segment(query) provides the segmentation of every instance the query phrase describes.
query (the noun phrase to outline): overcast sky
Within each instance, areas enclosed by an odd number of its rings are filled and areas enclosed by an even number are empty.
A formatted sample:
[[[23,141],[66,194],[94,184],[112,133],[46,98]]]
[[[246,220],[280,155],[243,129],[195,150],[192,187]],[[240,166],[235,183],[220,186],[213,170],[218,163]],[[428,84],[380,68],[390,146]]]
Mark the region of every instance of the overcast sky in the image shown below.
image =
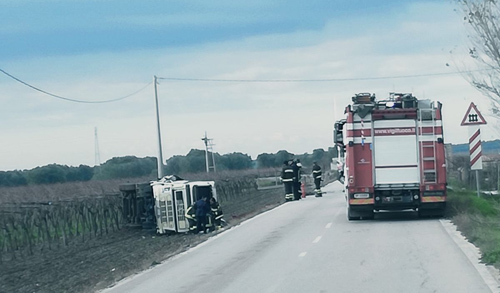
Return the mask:
[[[111,103],[88,103],[74,102],[46,95],[0,73],[0,134],[0,170],[28,169],[54,163],[72,166],[83,164],[92,166],[96,163],[95,132],[97,127],[100,163],[117,156],[133,155],[140,157],[157,155],[157,143],[153,76],[168,78],[260,80],[309,80],[342,79],[335,81],[269,82],[215,82],[160,79],[158,87],[164,159],[177,155],[186,155],[191,148],[204,149],[202,138],[205,132],[214,140],[214,151],[221,154],[240,152],[256,157],[260,153],[274,153],[283,149],[298,154],[332,146],[332,127],[356,92],[375,92],[379,98],[387,97],[389,92],[413,92],[417,97],[442,101],[444,112],[445,142],[464,143],[468,141],[468,132],[460,123],[470,103],[474,101],[489,123],[481,128],[483,140],[498,139],[497,122],[489,113],[489,102],[470,86],[457,71],[468,69],[467,42],[464,24],[452,1],[375,1],[329,0],[301,1],[201,1],[55,0],[2,0],[0,4],[0,69],[37,88],[64,98],[87,102],[125,98]]]

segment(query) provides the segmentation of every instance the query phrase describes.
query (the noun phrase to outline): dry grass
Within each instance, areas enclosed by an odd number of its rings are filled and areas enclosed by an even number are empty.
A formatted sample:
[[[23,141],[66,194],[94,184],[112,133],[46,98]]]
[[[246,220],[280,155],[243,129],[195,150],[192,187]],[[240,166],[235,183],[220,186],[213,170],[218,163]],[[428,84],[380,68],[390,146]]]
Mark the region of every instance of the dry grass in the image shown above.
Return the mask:
[[[151,180],[150,178],[135,178],[131,179],[118,179],[114,180],[98,181],[77,182],[54,184],[13,187],[0,187],[0,204],[31,203],[38,203],[60,201],[71,201],[78,198],[82,198],[119,193],[119,185],[126,183],[147,182]]]

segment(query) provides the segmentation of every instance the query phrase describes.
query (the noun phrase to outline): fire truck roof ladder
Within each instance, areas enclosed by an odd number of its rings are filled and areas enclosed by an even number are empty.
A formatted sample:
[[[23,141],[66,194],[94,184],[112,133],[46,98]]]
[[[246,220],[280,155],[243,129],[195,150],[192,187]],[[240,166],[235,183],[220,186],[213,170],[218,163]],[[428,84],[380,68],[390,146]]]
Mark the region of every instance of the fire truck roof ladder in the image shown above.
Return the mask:
[[[435,129],[436,121],[436,109],[432,107],[428,108],[419,108],[419,117],[418,121],[419,125],[419,135],[420,155],[422,159],[422,167],[423,183],[437,183],[436,148],[435,144],[436,142],[436,133]],[[431,117],[430,120],[423,118],[425,117]],[[431,136],[431,139],[424,139]],[[427,127],[423,127],[425,123]]]

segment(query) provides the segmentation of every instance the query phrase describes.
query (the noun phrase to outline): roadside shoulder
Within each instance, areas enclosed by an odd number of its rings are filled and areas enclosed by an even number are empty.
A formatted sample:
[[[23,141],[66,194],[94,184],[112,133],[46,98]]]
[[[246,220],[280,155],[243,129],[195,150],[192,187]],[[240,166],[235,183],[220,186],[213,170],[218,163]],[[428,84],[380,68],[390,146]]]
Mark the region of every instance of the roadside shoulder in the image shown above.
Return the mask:
[[[490,289],[493,293],[500,293],[500,271],[494,267],[480,262],[481,254],[480,250],[475,245],[471,243],[458,231],[456,226],[450,220],[442,219],[441,218],[440,222],[443,227],[451,238],[461,250],[480,275],[485,283]]]

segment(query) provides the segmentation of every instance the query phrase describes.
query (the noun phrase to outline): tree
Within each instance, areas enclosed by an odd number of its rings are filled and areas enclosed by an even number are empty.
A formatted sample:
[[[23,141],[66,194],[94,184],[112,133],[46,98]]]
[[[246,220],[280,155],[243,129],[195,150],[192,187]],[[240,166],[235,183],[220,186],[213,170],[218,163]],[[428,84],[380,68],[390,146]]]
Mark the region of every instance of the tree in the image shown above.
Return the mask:
[[[0,186],[6,187],[21,186],[29,184],[25,176],[24,172],[16,170],[14,171],[0,171]]]
[[[456,0],[459,4],[464,15],[464,19],[472,33],[468,35],[471,42],[469,50],[469,54],[475,61],[479,68],[485,70],[469,72],[467,76],[468,81],[477,89],[488,97],[492,104],[492,110],[494,114],[500,115],[500,13],[500,3],[496,0]]]
[[[252,168],[252,160],[250,156],[239,152],[235,152],[230,154],[226,154],[221,157],[220,162],[217,166],[218,171],[219,170],[219,166],[222,165],[220,170],[241,170],[248,169]]]
[[[281,150],[276,153],[274,161],[275,161],[274,166],[274,167],[278,167],[282,165],[285,160],[290,160],[294,158],[294,154],[287,152],[289,151],[283,150]]]
[[[266,153],[262,153],[257,156],[257,167],[260,168],[264,168],[277,167],[275,164],[275,155]]]
[[[140,158],[133,156],[127,156],[123,157],[115,157],[107,161],[100,166],[100,171],[94,175],[93,179],[105,180],[105,179],[128,178],[147,176],[151,175],[154,172],[156,172],[156,158],[152,157]]]
[[[189,153],[186,156],[186,157],[188,164],[188,168],[181,171],[192,173],[194,173],[206,171],[206,163],[205,150],[191,149]],[[218,154],[214,153],[215,160],[217,165]],[[209,153],[209,160],[211,163],[211,157],[212,153]]]
[[[84,181],[88,181],[92,179],[94,173],[94,169],[93,168],[86,165],[81,165],[78,167],[69,167],[66,174],[66,181],[69,182]]]
[[[66,177],[68,166],[66,166],[55,164],[51,164],[46,166],[38,167],[32,169],[27,172],[27,177],[29,184],[47,184],[62,183],[66,182]]]

